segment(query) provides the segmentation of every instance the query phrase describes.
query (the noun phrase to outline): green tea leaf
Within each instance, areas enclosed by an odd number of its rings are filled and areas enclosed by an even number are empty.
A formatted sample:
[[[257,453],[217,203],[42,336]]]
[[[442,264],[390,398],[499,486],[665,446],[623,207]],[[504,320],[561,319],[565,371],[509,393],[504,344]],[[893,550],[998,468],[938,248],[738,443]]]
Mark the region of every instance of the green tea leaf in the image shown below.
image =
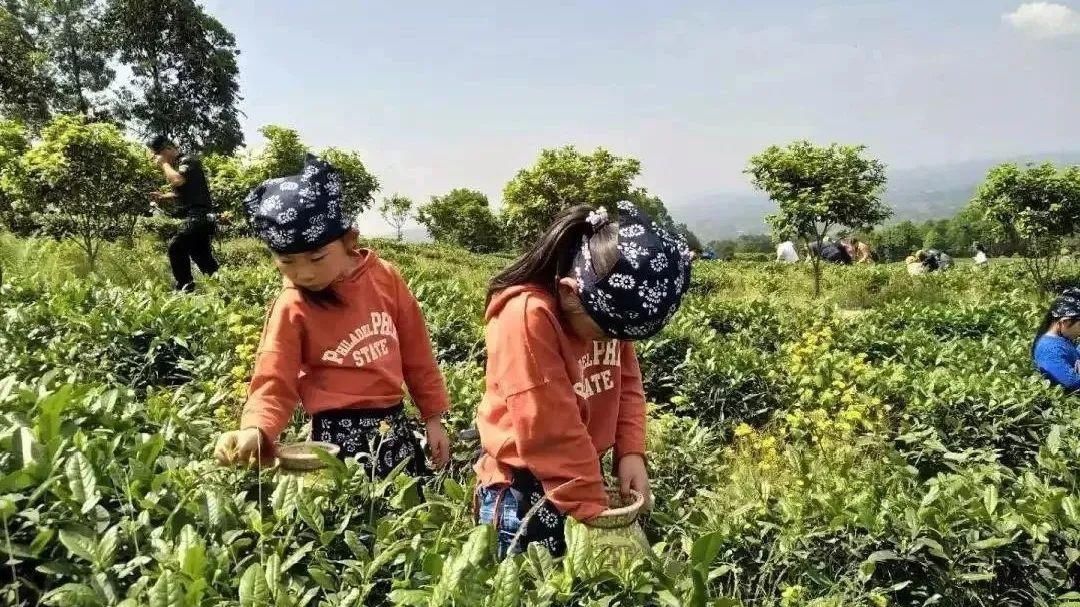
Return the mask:
[[[101,497],[97,489],[97,479],[92,466],[80,451],[76,451],[68,459],[65,466],[65,474],[72,497],[76,503],[81,504],[81,514],[87,514],[92,510]]]
[[[313,530],[320,535],[325,531],[324,526],[324,519],[321,510],[313,497],[307,492],[300,492],[296,499],[297,512],[302,520]]]
[[[713,532],[702,536],[694,541],[691,550],[691,561],[695,567],[699,567],[706,571],[718,554],[722,546],[723,536],[720,532]]]
[[[448,477],[443,481],[443,491],[449,499],[455,502],[463,502],[465,498],[465,490],[455,479]]]
[[[252,563],[245,571],[240,580],[239,593],[239,599],[241,607],[266,607],[270,602],[271,598],[269,588],[266,583],[265,573],[261,563]]]
[[[29,548],[32,554],[35,556],[39,555],[48,545],[56,535],[55,529],[49,528],[40,528]]]
[[[265,580],[268,588],[275,588],[278,586],[282,572],[282,566],[280,557],[275,553],[266,558],[264,565],[265,575]]]
[[[150,607],[184,607],[184,595],[182,586],[171,571],[165,570],[161,574],[157,581],[150,590],[149,603]]]
[[[203,540],[190,525],[185,525],[181,532],[177,549],[179,561],[180,570],[191,579],[195,580],[203,578],[206,563],[206,548]]]
[[[69,384],[63,386],[57,391],[40,401],[37,406],[37,416],[35,426],[35,430],[38,439],[43,445],[54,446],[60,439],[61,418],[60,413],[67,405],[74,390],[73,386]]]
[[[584,525],[567,516],[565,527],[565,532],[567,547],[564,563],[567,574],[572,580],[582,575],[588,565],[590,554],[588,533]]]
[[[285,519],[296,509],[298,488],[297,476],[283,474],[278,476],[277,484],[271,498],[271,505],[277,518]]]
[[[484,607],[517,607],[520,603],[521,587],[517,562],[514,558],[506,558],[500,564],[492,583],[491,593],[485,600]]]
[[[308,575],[320,586],[327,591],[335,591],[338,589],[335,581],[333,577],[325,571],[319,568],[312,568],[307,571]]]
[[[114,562],[119,542],[119,526],[113,526],[106,531],[102,536],[96,548],[96,557],[95,564],[98,569],[102,571],[111,567]]]
[[[972,543],[972,547],[977,550],[994,549],[1011,543],[1011,540],[1007,538],[994,537],[978,541]]]
[[[299,562],[309,553],[314,549],[314,542],[308,542],[308,543],[294,550],[289,556],[281,565],[280,569],[281,573],[285,573]]]
[[[68,583],[46,594],[42,599],[42,603],[46,605],[61,607],[65,607],[83,605],[95,605],[98,601],[98,597],[94,590],[90,587],[84,584]]]
[[[91,563],[95,562],[95,551],[96,543],[94,539],[75,531],[61,530],[59,536],[61,543],[73,554]]]
[[[988,514],[992,515],[996,512],[998,503],[998,490],[996,485],[990,484],[985,487],[983,493],[983,500],[985,509]]]

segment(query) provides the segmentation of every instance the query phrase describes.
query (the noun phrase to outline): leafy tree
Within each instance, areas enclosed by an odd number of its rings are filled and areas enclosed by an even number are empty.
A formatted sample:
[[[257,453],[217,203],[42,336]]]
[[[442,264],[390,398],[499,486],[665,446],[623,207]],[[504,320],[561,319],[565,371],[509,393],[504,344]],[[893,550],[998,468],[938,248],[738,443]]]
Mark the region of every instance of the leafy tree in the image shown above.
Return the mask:
[[[736,253],[737,244],[735,240],[731,239],[724,239],[722,240],[713,240],[708,243],[708,247],[716,254],[716,258],[720,260],[729,260],[733,259]]]
[[[737,253],[774,253],[776,248],[773,238],[766,234],[743,234],[737,237],[735,249]]]
[[[266,139],[266,143],[259,153],[250,160],[250,177],[253,187],[262,181],[268,179],[298,174],[303,170],[305,157],[310,151],[307,145],[302,142],[296,130],[276,125],[267,125],[259,129],[260,134]]]
[[[395,229],[396,237],[398,241],[402,241],[403,235],[402,230],[404,225],[408,220],[412,211],[413,203],[409,198],[399,194],[393,194],[383,200],[378,210],[383,219]]]
[[[686,240],[690,250],[700,253],[703,249],[701,241],[689,228],[686,223],[680,223],[675,226],[675,231],[683,236]]]
[[[948,251],[952,249],[946,233],[940,230],[935,226],[927,231],[923,239],[922,248],[927,249],[936,249],[940,251]]]
[[[30,219],[40,231],[56,238],[71,238],[82,248],[93,271],[101,243],[118,239],[128,234],[134,218],[149,211],[147,194],[157,183],[157,174],[140,146],[125,139],[117,127],[111,124],[88,122],[84,117],[59,116],[43,129],[40,140],[5,169],[0,187],[13,203],[13,213]]]
[[[25,128],[21,123],[11,120],[0,120],[0,176],[23,155],[29,147],[29,141]],[[17,233],[26,233],[25,227],[20,225],[19,216],[13,212],[13,206],[9,196],[0,188],[0,225],[7,229]]]
[[[25,14],[31,7],[9,2],[6,6],[0,6],[0,114],[36,127],[47,122],[49,115],[49,101],[52,89],[52,83],[47,74],[47,55],[37,47],[34,37],[27,26],[27,21],[32,20],[34,16]]]
[[[1051,288],[1056,272],[1063,240],[1080,230],[1080,165],[1059,169],[1050,163],[1022,168],[1008,162],[992,169],[971,203],[991,221],[998,235],[1015,244],[1024,257],[1025,268],[1033,282],[1044,292]]]
[[[374,200],[374,194],[381,188],[378,179],[367,170],[358,153],[354,151],[342,150],[335,148],[327,148],[320,153],[321,157],[341,171],[344,192],[343,209],[348,216],[355,217],[369,208]]]
[[[122,117],[143,134],[164,133],[193,149],[208,152],[230,153],[244,142],[239,122],[236,46],[234,37],[221,23],[207,13],[193,0],[109,0],[106,17],[109,38],[118,53],[119,59],[132,70],[132,82],[120,96]]]
[[[662,200],[657,196],[649,194],[644,188],[637,188],[628,196],[628,200],[635,204],[638,208],[644,211],[659,225],[669,228],[675,227],[675,223],[665,206]]]
[[[430,202],[420,207],[417,213],[417,220],[425,227],[432,238],[439,242],[445,242],[456,245],[477,253],[488,253],[497,251],[503,248],[503,227],[496,216],[492,213],[487,196],[480,192],[459,187],[442,196],[433,196]]]
[[[301,140],[296,130],[276,125],[266,125],[259,130],[267,142],[258,153],[247,155],[240,153],[230,155],[220,154],[208,154],[204,159],[212,196],[218,206],[238,216],[242,215],[241,202],[250,190],[266,179],[297,174],[302,171],[305,155],[311,152],[309,147]],[[320,156],[341,170],[343,179],[344,207],[346,214],[354,217],[370,207],[374,194],[380,187],[376,177],[369,173],[356,152],[327,147]]]
[[[869,228],[887,219],[892,213],[879,198],[886,180],[884,166],[880,161],[864,157],[865,146],[832,144],[826,147],[814,145],[807,141],[797,141],[785,147],[772,146],[750,159],[748,171],[756,188],[766,192],[779,206],[778,212],[766,217],[775,234],[794,233],[807,242],[815,242],[820,247],[830,229],[841,227],[853,229]],[[811,255],[814,278],[814,296],[821,294],[821,258]]]
[[[550,224],[555,215],[563,209],[580,204],[606,207],[614,213],[616,203],[631,196],[632,181],[640,172],[640,163],[637,159],[617,157],[601,147],[589,154],[582,154],[573,145],[550,149],[544,149],[533,166],[523,169],[506,185],[503,194],[503,219],[513,244],[521,248],[532,243]]]
[[[103,9],[100,0],[53,0],[41,3],[40,30],[43,46],[49,58],[53,88],[53,110],[57,112],[77,112],[85,115],[99,116],[105,107],[100,99],[96,100],[91,95],[104,91],[114,81],[115,73],[109,63],[110,55],[103,20]]]
[[[876,231],[873,240],[877,254],[885,261],[899,261],[904,259],[922,246],[924,239],[924,233],[917,225],[910,221],[905,221]]]

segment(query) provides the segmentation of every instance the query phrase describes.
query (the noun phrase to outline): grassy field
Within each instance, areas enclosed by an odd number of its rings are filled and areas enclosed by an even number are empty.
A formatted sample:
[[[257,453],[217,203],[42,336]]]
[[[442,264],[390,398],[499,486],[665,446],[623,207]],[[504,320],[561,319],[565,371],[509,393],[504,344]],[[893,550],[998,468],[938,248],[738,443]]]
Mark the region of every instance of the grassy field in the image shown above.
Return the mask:
[[[4,527],[0,603],[72,605],[779,605],[1080,605],[1080,400],[1051,387],[1032,372],[1028,350],[1046,303],[1029,289],[1017,265],[1002,261],[985,270],[963,265],[940,275],[911,277],[898,265],[826,269],[826,297],[813,302],[807,268],[748,262],[703,262],[695,266],[691,296],[663,334],[638,346],[649,402],[649,465],[658,502],[646,525],[655,556],[613,566],[572,526],[570,555],[556,562],[539,551],[497,564],[490,530],[473,526],[469,513],[474,443],[456,442],[453,469],[426,482],[424,503],[417,500],[417,480],[401,477],[374,484],[353,464],[310,477],[220,469],[210,461],[210,444],[220,430],[235,426],[266,305],[281,284],[259,243],[233,240],[218,247],[226,269],[190,297],[170,292],[163,251],[151,240],[106,248],[95,276],[67,244],[0,237],[0,307],[0,512]],[[509,259],[476,256],[451,248],[377,241],[373,246],[400,267],[422,304],[451,393],[453,434],[469,426],[483,389],[483,297],[486,280]],[[1064,282],[1080,283],[1080,265],[1064,266]],[[289,433],[302,435],[304,421],[298,414]]]

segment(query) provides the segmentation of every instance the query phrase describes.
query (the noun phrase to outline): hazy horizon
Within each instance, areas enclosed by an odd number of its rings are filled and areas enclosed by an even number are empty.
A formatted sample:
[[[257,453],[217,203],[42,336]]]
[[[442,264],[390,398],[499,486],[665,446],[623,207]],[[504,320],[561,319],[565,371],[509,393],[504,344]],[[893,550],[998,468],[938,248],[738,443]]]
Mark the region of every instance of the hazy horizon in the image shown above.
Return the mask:
[[[313,147],[335,146],[357,149],[384,186],[379,196],[400,192],[420,202],[458,186],[479,189],[497,205],[503,185],[521,168],[533,162],[541,148],[573,143],[585,151],[598,146],[642,160],[641,183],[673,207],[710,193],[751,191],[742,170],[749,156],[772,144],[801,139],[867,144],[871,153],[895,169],[1078,149],[1080,129],[1080,0],[1028,3],[1000,0],[822,2],[772,1],[576,3],[475,2],[464,5],[359,5],[343,2],[300,4],[275,0],[209,0],[205,6],[237,36],[244,130],[249,145],[259,145],[258,127],[271,123],[293,127]]]

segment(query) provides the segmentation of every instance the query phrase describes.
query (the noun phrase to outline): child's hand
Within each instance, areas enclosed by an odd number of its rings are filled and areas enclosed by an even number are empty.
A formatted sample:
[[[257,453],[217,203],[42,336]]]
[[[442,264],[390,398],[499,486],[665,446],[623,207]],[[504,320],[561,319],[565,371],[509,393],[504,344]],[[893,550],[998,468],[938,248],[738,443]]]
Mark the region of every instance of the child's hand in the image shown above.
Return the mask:
[[[644,498],[646,510],[652,507],[652,498],[648,475],[644,459],[641,455],[631,454],[623,457],[619,460],[617,476],[620,482],[620,492],[623,499],[629,501],[631,497],[631,490],[638,491]]]
[[[215,457],[221,465],[232,465],[243,464],[250,465],[256,461],[261,454],[265,458],[269,455],[266,446],[262,445],[262,432],[256,428],[247,428],[247,429],[225,432],[218,438],[215,449]]]
[[[448,464],[450,457],[450,443],[448,435],[440,418],[434,418],[426,421],[426,436],[431,458],[437,469],[442,469]]]

